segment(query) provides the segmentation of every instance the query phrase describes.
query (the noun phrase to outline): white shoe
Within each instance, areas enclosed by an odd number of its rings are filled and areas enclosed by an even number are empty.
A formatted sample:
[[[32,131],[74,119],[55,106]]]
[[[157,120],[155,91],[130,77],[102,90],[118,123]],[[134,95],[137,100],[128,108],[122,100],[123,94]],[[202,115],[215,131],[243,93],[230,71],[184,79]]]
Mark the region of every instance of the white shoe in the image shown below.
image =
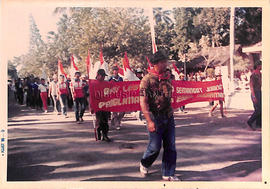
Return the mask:
[[[176,176],[162,176],[162,179],[166,181],[180,181],[180,179]]]
[[[47,109],[46,111],[45,109],[44,113],[48,113]]]
[[[118,126],[117,125],[116,130],[120,130],[121,128],[122,127]]]
[[[146,177],[148,173],[149,169],[145,167],[140,163],[140,172],[143,177]]]

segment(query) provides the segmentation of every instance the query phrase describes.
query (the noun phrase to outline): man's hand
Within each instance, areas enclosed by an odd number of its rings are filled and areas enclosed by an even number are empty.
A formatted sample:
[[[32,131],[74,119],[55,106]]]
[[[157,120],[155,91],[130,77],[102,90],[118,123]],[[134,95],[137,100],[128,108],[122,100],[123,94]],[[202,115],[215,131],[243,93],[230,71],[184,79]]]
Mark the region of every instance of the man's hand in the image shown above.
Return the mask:
[[[155,132],[156,128],[155,130],[155,123],[153,121],[149,121],[148,124],[148,128],[149,132]]]

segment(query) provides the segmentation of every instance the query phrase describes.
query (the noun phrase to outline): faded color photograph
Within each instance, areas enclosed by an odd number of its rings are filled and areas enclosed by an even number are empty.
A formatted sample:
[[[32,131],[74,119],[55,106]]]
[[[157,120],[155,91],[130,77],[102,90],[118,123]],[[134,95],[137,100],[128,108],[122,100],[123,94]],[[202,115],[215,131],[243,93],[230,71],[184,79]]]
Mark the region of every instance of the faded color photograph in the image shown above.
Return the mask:
[[[262,69],[264,65],[262,58],[262,17],[263,7],[161,7],[157,6],[141,7],[118,7],[42,6],[42,4],[26,4],[22,7],[8,3],[3,11],[4,39],[7,43],[5,54],[7,67],[8,113],[7,134],[7,182],[22,181],[102,181],[185,182],[189,181],[264,182],[262,174],[262,120]]]

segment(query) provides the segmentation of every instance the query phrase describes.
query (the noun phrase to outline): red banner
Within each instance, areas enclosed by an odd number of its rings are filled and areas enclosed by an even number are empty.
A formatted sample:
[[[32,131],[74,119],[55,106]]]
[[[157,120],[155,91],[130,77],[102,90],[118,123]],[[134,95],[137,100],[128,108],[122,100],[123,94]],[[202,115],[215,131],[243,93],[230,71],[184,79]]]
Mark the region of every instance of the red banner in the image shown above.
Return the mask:
[[[103,110],[103,111],[118,112],[127,112],[140,110],[140,104],[139,87],[140,81],[109,82],[107,81],[100,82],[96,80],[89,80],[89,90],[91,107],[95,112]],[[172,108],[178,108],[186,104],[194,102],[210,101],[217,100],[224,100],[224,96],[222,83],[221,79],[216,81],[199,82],[189,81],[172,81],[173,88],[172,103]]]

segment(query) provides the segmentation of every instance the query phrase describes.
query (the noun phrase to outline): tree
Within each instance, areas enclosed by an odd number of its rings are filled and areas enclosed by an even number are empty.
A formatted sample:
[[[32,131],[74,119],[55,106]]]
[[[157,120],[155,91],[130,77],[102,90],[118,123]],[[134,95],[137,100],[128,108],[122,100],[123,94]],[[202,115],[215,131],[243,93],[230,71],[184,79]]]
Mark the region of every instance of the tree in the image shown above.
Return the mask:
[[[255,8],[236,8],[235,17],[236,15],[235,24],[235,39],[236,43],[246,46],[254,44],[261,41],[262,39],[262,9],[261,7],[257,7]]]
[[[214,47],[225,46],[229,44],[229,27],[230,9],[228,8],[216,8],[210,7],[212,8],[204,8],[200,9],[200,13],[196,15],[195,19],[194,20],[194,26],[198,28],[200,30],[201,36],[203,35],[208,37],[211,43],[211,46]]]
[[[30,52],[33,52],[37,50],[43,45],[44,45],[44,43],[42,39],[38,28],[36,24],[33,16],[31,14],[29,18],[30,22],[30,46],[29,46],[30,48]]]
[[[162,10],[164,9],[160,7],[158,8],[153,8],[154,20],[155,18],[156,24],[164,22],[162,23],[166,23],[164,24],[169,25],[173,24],[173,22],[170,16],[171,16],[172,11],[170,10]]]
[[[167,52],[170,56],[170,58],[178,60],[177,52],[176,51],[171,49],[173,46],[173,39],[176,35],[174,28],[174,23],[171,17],[172,17],[172,11],[170,10],[164,10],[161,8],[153,8],[154,17],[156,25],[155,26],[155,36],[156,44],[159,50],[163,50]]]
[[[173,46],[171,49],[177,52],[178,52],[178,57],[180,58],[184,56],[189,52],[190,48],[190,43],[196,41],[198,37],[198,32],[197,28],[195,28],[193,21],[195,16],[198,14],[200,9],[194,8],[177,8],[172,12],[174,12],[175,24],[175,32],[176,36],[173,40]]]
[[[17,70],[15,65],[9,60],[8,63],[8,74],[9,78],[14,79],[18,78]]]

